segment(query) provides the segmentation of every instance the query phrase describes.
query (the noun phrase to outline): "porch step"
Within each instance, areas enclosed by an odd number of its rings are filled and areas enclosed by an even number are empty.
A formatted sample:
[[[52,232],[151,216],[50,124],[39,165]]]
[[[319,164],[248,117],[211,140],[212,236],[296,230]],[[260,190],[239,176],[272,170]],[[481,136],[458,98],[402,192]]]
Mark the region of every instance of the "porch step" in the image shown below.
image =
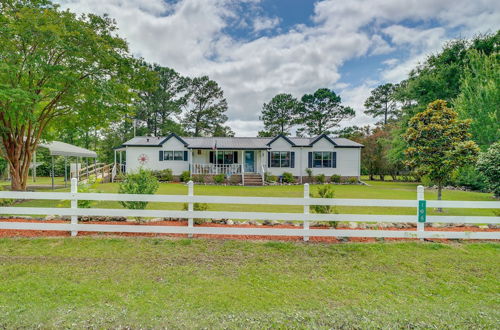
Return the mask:
[[[244,177],[245,185],[252,186],[258,186],[263,185],[262,178],[260,174],[244,174]]]

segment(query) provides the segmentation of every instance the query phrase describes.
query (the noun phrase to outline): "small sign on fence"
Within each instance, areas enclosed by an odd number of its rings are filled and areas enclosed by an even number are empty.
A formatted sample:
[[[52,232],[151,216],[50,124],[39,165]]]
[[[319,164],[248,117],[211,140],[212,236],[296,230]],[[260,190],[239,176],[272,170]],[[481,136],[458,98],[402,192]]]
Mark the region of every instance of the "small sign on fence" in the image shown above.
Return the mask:
[[[418,222],[423,223],[427,222],[426,221],[426,200],[420,200],[418,204]]]

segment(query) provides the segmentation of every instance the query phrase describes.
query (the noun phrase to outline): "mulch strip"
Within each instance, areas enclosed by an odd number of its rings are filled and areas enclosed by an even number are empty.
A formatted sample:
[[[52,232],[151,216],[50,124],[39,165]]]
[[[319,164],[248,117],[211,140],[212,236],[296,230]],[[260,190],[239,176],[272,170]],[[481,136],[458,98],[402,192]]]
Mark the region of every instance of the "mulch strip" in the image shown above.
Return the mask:
[[[20,230],[0,229],[0,238],[13,237],[69,237],[71,232],[63,231]],[[251,235],[213,235],[197,234],[193,237],[204,238],[231,239],[244,240],[266,240],[289,241],[303,241],[302,236],[285,236]],[[77,236],[99,236],[142,237],[187,237],[187,234],[140,233],[125,233],[115,232],[111,233],[103,232],[91,232],[79,231]],[[88,221],[83,224],[122,225],[139,226],[143,225],[158,226],[187,226],[187,221],[163,221],[143,223],[131,222],[107,221]],[[272,228],[301,229],[301,227],[290,225],[261,225],[239,224],[231,225],[212,223],[206,223],[204,224],[195,226],[206,227],[222,227],[245,228]],[[463,226],[461,227],[431,228],[425,229],[428,231],[444,231],[495,232],[500,230],[491,228],[485,229],[479,228],[475,226]],[[347,241],[336,237],[310,237],[310,241],[315,242],[339,243]],[[57,220],[51,220],[37,221],[25,219],[3,219],[0,222],[28,222],[59,223],[69,223],[69,221]],[[376,242],[377,238],[359,237],[349,237],[348,242]],[[409,238],[384,238],[385,241],[400,241],[417,240]],[[415,231],[415,228],[405,229],[391,227],[389,228],[379,228],[384,230]],[[432,239],[432,241],[441,242],[447,242],[447,239]],[[355,229],[344,227],[339,227],[338,229],[363,230],[359,228]],[[310,229],[324,229],[329,227],[313,227]]]

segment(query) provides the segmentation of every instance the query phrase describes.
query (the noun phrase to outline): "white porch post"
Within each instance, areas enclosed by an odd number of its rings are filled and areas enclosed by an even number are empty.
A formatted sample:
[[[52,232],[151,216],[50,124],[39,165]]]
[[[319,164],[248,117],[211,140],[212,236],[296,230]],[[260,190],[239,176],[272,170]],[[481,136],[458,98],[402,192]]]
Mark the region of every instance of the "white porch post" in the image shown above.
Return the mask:
[[[189,155],[189,170],[191,174],[193,171],[193,160],[194,154],[193,149],[191,149]]]
[[[119,157],[120,167],[119,165],[120,171],[121,174],[123,170],[122,159],[122,155],[123,151],[120,151]]]

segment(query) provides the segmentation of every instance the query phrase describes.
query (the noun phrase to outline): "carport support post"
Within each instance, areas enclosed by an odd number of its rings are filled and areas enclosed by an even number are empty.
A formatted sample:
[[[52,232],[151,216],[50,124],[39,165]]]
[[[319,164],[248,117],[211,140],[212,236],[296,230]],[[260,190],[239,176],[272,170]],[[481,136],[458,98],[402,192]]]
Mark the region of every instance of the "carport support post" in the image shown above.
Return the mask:
[[[188,196],[190,197],[194,196],[194,185],[192,180],[191,179],[188,183]],[[193,228],[194,227],[194,223],[193,218],[189,218],[188,221],[188,226],[189,228]],[[194,210],[193,203],[194,202],[190,201],[188,203],[188,211],[191,212]],[[188,234],[188,237],[191,238],[193,237],[193,234]]]
[[[417,209],[417,237],[418,237],[422,236],[420,234],[424,232],[425,228],[425,222],[420,222],[419,219],[420,206],[419,208],[420,201],[424,201],[425,200],[424,193],[424,186],[420,185],[418,186],[417,187],[417,204],[418,202]]]
[[[310,188],[308,183],[305,183],[304,186],[304,199],[309,199],[310,197]],[[308,220],[304,220],[303,226],[304,230],[309,230],[309,222]],[[304,214],[309,214],[310,212],[310,206],[308,205],[304,205]],[[304,236],[303,240],[305,241],[309,241],[309,237],[308,236]]]
[[[77,195],[78,179],[76,178],[72,178],[71,181],[71,192],[72,196],[71,203],[71,209],[77,209],[78,207],[78,203],[76,193]],[[78,223],[78,216],[76,215],[72,215],[71,218],[71,224],[73,225],[77,225]],[[71,231],[71,236],[77,236],[78,231]]]

